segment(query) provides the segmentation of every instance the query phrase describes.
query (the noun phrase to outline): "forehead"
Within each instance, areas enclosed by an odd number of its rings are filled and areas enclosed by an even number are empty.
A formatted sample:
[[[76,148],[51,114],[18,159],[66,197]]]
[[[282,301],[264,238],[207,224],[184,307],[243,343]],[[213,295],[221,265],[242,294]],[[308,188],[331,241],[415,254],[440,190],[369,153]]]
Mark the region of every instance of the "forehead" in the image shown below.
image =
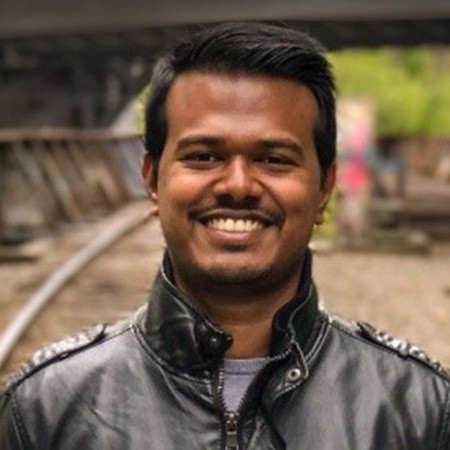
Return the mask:
[[[274,123],[278,122],[297,126],[302,124],[308,127],[314,126],[318,116],[318,109],[316,100],[309,88],[297,82],[282,78],[259,75],[208,73],[193,71],[182,74],[176,78],[169,92],[166,105],[166,110],[169,127],[180,122],[200,120],[202,117],[225,116],[241,117],[247,121],[253,118],[264,118]]]

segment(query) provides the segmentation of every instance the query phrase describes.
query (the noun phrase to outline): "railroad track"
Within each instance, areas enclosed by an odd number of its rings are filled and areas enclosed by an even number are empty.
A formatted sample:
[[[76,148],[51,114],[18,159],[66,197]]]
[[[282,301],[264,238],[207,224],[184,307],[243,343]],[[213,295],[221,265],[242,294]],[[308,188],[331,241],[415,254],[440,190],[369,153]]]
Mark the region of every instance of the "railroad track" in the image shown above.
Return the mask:
[[[112,322],[123,318],[146,301],[146,294],[159,264],[163,245],[159,224],[150,214],[151,204],[147,200],[131,203],[101,223],[82,226],[66,237],[59,238],[51,247],[54,253],[48,252],[48,261],[43,260],[35,271],[28,281],[21,280],[20,273],[16,274],[19,281],[17,289],[21,293],[5,304],[0,306],[2,310],[2,319],[0,323],[0,380],[12,371],[37,348],[97,323]]]

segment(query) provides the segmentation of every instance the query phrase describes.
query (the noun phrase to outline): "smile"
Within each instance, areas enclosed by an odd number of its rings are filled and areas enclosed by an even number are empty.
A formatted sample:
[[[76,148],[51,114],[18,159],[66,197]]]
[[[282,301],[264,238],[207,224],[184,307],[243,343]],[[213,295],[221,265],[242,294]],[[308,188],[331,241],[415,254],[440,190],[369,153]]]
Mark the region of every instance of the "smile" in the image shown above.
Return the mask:
[[[221,231],[232,232],[250,232],[262,229],[263,227],[263,223],[259,221],[246,219],[248,220],[238,219],[237,220],[230,218],[214,218],[206,221],[206,226],[215,230]]]

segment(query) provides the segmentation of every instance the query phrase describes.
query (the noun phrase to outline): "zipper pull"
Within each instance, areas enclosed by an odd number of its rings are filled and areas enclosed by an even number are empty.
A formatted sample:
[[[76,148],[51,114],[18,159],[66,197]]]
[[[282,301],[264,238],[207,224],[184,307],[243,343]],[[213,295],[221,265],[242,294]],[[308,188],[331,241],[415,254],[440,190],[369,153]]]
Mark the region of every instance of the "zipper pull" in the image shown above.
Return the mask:
[[[239,417],[239,414],[234,412],[225,412],[225,436],[226,440],[225,445],[225,450],[239,450],[238,442],[237,437],[237,425]]]

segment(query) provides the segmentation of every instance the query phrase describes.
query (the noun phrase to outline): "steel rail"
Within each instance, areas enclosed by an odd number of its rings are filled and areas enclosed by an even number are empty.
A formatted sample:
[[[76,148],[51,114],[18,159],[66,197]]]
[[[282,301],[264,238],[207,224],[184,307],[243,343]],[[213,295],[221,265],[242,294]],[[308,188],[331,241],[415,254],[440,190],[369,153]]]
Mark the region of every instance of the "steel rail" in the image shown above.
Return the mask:
[[[151,217],[151,211],[142,213],[142,202],[127,205],[106,221],[101,232],[91,241],[77,252],[49,276],[49,277],[27,301],[23,307],[0,336],[0,369],[3,366],[22,336],[34,321],[39,314],[63,287],[94,259],[122,237],[146,221]]]

